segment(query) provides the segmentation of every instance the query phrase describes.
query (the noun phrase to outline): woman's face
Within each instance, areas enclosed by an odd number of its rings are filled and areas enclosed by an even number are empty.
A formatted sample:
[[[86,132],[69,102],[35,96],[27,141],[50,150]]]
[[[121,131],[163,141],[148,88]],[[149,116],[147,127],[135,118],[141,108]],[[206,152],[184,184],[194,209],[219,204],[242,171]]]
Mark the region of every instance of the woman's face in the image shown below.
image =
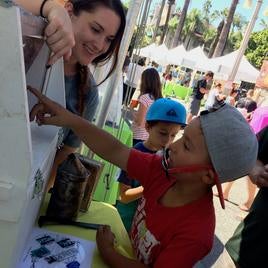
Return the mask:
[[[121,23],[120,18],[113,10],[107,8],[102,6],[97,8],[90,13],[85,11],[81,11],[78,16],[74,15],[72,11],[72,4],[66,7],[71,17],[75,39],[75,45],[72,51],[72,61],[78,62],[82,65],[87,65],[91,63],[97,57],[106,52],[109,48],[112,41],[115,37]]]

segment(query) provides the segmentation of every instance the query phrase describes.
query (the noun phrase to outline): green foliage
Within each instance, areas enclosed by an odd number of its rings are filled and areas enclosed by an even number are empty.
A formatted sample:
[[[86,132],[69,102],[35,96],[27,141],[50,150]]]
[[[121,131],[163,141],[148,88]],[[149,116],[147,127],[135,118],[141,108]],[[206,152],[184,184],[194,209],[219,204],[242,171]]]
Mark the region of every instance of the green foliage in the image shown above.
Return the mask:
[[[126,9],[127,8],[128,9],[130,5],[130,0],[126,0],[122,2]]]
[[[240,46],[242,39],[243,39],[243,35],[241,31],[237,31],[237,32],[230,33],[228,40],[229,39],[230,46],[232,49],[233,50],[237,50]]]
[[[260,68],[265,57],[268,53],[268,46],[267,48],[268,40],[268,28],[264,30],[257,32],[255,32],[251,35],[249,40],[248,47],[245,54],[247,58],[250,62],[252,64],[257,68]]]
[[[268,21],[267,20],[261,19],[260,24],[261,27],[263,27],[263,29],[267,29],[268,27]]]
[[[173,17],[173,18],[169,20],[169,25],[168,23],[169,30],[171,33],[175,33],[175,31],[178,25],[179,21],[178,17],[176,16]]]

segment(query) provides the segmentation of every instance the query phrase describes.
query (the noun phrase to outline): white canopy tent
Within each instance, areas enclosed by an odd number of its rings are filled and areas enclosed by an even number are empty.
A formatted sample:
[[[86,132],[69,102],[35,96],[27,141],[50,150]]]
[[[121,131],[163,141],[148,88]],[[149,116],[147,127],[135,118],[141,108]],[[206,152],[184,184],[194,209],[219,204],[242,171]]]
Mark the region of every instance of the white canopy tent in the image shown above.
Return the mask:
[[[198,67],[205,70],[211,70],[215,72],[216,76],[226,80],[228,79],[228,76],[231,71],[238,53],[238,50],[224,56],[210,59],[206,62],[204,62],[198,66],[196,66],[198,70]],[[259,75],[259,71],[249,63],[245,56],[243,56],[236,75],[235,80],[237,81],[241,81],[239,80],[255,83],[256,80]]]
[[[203,63],[208,61],[208,59],[206,55],[204,54],[203,50],[200,46],[188,51],[187,51],[183,58],[182,65],[189,68],[194,69],[199,69],[201,68],[197,68]]]
[[[151,58],[153,52],[156,47],[157,47],[155,43],[153,43],[149,45],[140,49],[140,56]]]
[[[180,45],[176,47],[172,49],[171,49],[168,51],[166,59],[168,64],[181,65],[183,59],[185,54],[187,53],[183,45]]]
[[[161,65],[164,65],[162,66],[169,64],[167,63],[167,59],[168,51],[169,51],[165,44],[161,44],[163,45],[158,46],[153,49],[151,53],[151,57],[150,58]]]
[[[189,51],[185,51],[185,48],[181,45],[173,49],[169,50],[167,48],[164,44],[158,47],[153,44],[146,47],[141,50],[143,56],[149,57],[153,60],[162,65],[172,64],[184,66],[193,69],[204,71],[210,70],[215,73],[215,77],[219,79],[228,80],[228,77],[234,65],[237,56],[238,50],[224,56],[210,59],[205,55],[201,47],[197,47]],[[259,71],[249,63],[245,56],[243,56],[235,78],[236,81],[245,81],[255,83],[257,78],[259,75]]]

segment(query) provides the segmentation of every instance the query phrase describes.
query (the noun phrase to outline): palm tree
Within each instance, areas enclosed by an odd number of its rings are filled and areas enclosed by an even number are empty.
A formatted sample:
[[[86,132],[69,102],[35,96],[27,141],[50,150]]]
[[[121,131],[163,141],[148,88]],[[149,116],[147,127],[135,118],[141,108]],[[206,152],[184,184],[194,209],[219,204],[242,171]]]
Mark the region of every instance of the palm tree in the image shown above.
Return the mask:
[[[213,55],[217,44],[219,40],[220,35],[222,31],[224,24],[224,20],[221,20],[221,21],[218,26],[217,29],[217,33],[215,37],[214,38],[213,42],[211,43],[208,55],[208,58],[211,58]]]
[[[204,30],[204,25],[201,14],[200,10],[199,10],[195,8],[190,11],[185,20],[185,24],[183,28],[182,35],[183,42],[186,43],[186,49],[189,47],[191,39],[194,37],[196,37],[196,34],[203,34]]]
[[[245,17],[240,14],[235,14],[233,20],[231,32],[234,32],[235,27],[238,31],[241,31],[245,25],[249,24],[248,23]]]
[[[185,0],[183,8],[181,12],[179,21],[177,29],[176,29],[173,41],[172,47],[177,47],[181,40],[181,35],[184,24],[186,18],[187,12],[190,2],[190,0]]]
[[[161,45],[163,43],[165,36],[167,32],[169,19],[170,19],[171,9],[172,6],[175,2],[175,0],[168,0],[168,9],[166,18],[165,23],[161,37],[159,44]]]
[[[156,24],[153,35],[152,39],[152,43],[154,43],[155,42],[158,30],[162,15],[166,0],[162,0],[162,1],[159,12],[157,19]]]
[[[211,15],[210,17],[210,12],[212,5],[212,0],[206,0],[203,5],[202,11],[203,13],[203,19],[206,26],[207,27],[211,26],[210,25],[210,21]]]
[[[260,24],[260,26],[264,28],[265,29],[267,29],[268,27],[268,22],[263,19],[261,19]]]
[[[235,11],[238,4],[238,0],[232,0],[232,3],[230,8],[228,14],[227,18],[220,35],[219,40],[217,44],[216,48],[214,52],[213,57],[217,57],[222,55],[225,47],[226,41],[228,37],[230,29],[232,24]]]

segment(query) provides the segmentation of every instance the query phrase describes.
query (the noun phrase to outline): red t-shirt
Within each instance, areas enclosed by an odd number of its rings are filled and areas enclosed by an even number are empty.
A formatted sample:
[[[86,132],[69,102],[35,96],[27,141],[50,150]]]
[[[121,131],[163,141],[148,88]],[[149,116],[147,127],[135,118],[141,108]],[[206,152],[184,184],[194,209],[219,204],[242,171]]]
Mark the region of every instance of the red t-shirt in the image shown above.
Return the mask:
[[[212,247],[213,243],[215,224],[215,214],[213,204],[212,192],[204,196],[200,199],[184,206],[178,207],[164,207],[157,202],[159,199],[176,180],[167,178],[161,164],[161,158],[157,155],[153,155],[140,152],[132,148],[129,158],[127,170],[129,177],[134,178],[140,181],[144,188],[144,193],[136,212],[133,222],[131,232],[131,240],[138,259],[143,263],[151,267],[158,268],[169,267],[167,268],[192,267],[198,261],[208,254]]]

